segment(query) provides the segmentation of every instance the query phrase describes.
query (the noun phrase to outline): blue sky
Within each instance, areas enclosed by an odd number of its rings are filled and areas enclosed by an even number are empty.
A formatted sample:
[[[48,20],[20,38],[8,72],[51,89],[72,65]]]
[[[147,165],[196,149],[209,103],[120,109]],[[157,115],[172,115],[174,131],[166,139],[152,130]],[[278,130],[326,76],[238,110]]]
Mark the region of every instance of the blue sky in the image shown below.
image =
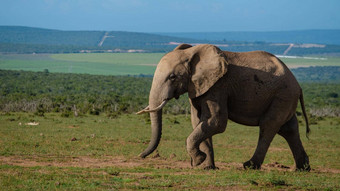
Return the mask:
[[[235,31],[271,31],[317,29],[340,29],[340,0],[0,0],[0,25],[29,26],[65,30],[112,30],[142,32],[212,32]]]

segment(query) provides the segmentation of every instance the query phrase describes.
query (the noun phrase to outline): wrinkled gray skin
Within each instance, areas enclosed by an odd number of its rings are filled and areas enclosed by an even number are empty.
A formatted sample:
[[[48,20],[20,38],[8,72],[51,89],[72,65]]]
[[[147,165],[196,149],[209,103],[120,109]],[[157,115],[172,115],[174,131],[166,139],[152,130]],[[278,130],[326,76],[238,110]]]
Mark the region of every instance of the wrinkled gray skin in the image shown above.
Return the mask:
[[[191,105],[191,118],[193,131],[186,141],[187,151],[191,158],[191,162],[194,167],[202,164],[203,168],[210,169],[215,169],[214,156],[212,140],[213,135],[224,132],[229,119],[240,124],[260,127],[260,133],[256,150],[251,159],[243,164],[245,168],[259,169],[263,163],[267,150],[275,135],[278,134],[285,138],[289,145],[294,157],[297,170],[310,171],[309,160],[301,142],[298,127],[298,123],[295,113],[298,102],[300,100],[307,127],[307,135],[309,132],[308,121],[306,117],[301,88],[295,78],[286,65],[273,55],[262,51],[239,53],[223,51],[212,45],[198,45],[193,47],[187,44],[181,44],[162,58],[159,63],[155,72],[149,98],[149,106],[139,113],[150,112],[152,132],[151,140],[149,146],[139,157],[145,158],[157,148],[161,137],[162,123],[162,108],[168,100],[178,97],[188,91]]]

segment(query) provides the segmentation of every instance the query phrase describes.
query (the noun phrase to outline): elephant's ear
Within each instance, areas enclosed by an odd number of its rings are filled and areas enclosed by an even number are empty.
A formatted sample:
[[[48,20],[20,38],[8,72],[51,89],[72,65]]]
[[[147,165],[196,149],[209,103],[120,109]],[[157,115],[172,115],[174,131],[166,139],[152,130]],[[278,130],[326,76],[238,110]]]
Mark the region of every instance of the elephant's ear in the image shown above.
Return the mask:
[[[190,98],[194,98],[200,96],[208,91],[220,78],[226,74],[228,65],[224,54],[218,47],[211,45],[199,45],[192,48],[192,56],[189,65],[190,65],[191,79],[188,86],[188,93]]]
[[[187,44],[181,44],[177,46],[173,51],[178,50],[182,50],[192,47],[191,45]]]

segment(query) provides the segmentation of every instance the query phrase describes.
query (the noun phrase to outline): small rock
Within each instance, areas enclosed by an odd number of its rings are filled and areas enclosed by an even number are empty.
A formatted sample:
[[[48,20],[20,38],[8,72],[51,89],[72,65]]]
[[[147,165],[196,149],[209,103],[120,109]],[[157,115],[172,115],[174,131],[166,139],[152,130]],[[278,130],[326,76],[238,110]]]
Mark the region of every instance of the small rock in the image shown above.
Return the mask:
[[[44,134],[42,133],[40,133],[40,136],[44,136]]]
[[[176,157],[176,156],[173,152],[169,157],[171,159],[177,158]]]
[[[256,185],[257,187],[258,184],[259,183],[253,180],[250,180],[250,182],[252,185]]]
[[[39,124],[39,122],[28,122],[30,123],[25,123],[25,125],[34,126],[40,125]]]
[[[156,154],[151,158],[160,158],[161,157],[159,153],[158,152],[157,150]]]
[[[74,137],[70,140],[73,141],[77,141],[77,138]]]

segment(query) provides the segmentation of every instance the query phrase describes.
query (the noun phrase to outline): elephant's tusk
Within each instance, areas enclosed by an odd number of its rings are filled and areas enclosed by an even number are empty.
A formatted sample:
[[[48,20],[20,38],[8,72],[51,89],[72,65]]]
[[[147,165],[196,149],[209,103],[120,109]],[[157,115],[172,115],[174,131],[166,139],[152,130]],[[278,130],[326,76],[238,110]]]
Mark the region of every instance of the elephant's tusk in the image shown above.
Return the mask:
[[[136,113],[137,115],[148,112],[149,108],[149,106],[147,106],[147,107],[140,111]]]
[[[155,112],[160,110],[165,106],[168,101],[169,100],[164,100],[159,106],[154,109],[147,110],[147,112]]]
[[[149,106],[148,106],[144,109],[136,113],[137,114],[147,113],[151,112],[155,112],[160,110],[165,106],[168,101],[169,100],[164,100],[159,106],[154,109],[149,109]]]

